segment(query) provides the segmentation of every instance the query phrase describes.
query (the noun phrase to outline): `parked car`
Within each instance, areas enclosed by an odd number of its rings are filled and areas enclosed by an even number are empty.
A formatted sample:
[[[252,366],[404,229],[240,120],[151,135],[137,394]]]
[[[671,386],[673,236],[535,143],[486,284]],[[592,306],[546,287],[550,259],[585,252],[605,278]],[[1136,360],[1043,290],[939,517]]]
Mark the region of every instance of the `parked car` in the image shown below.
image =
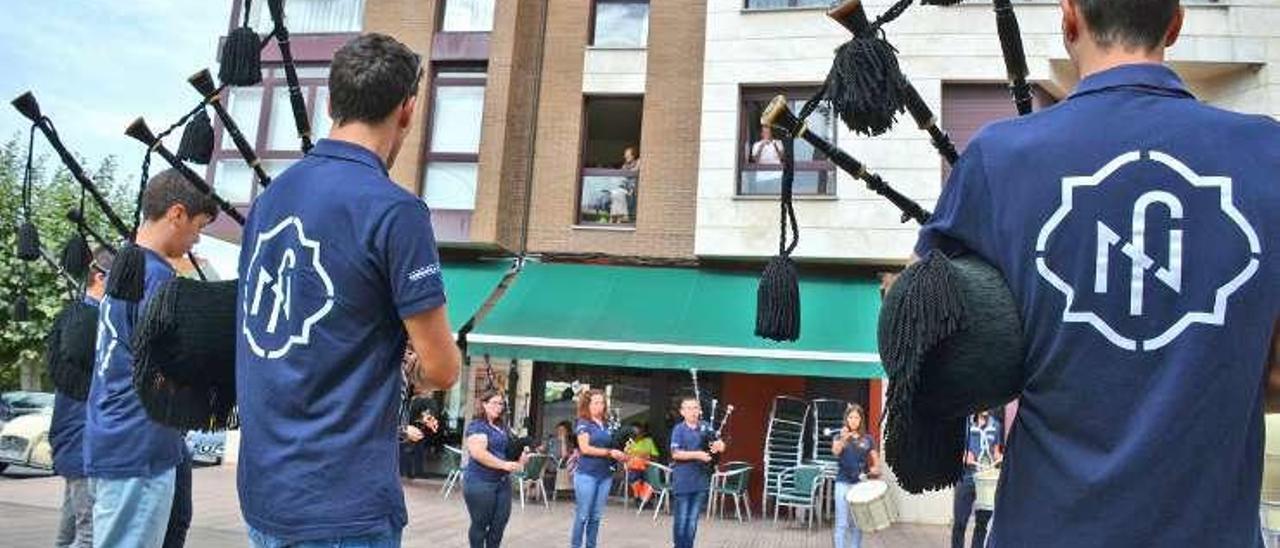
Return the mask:
[[[225,431],[208,432],[198,431],[189,431],[186,436],[186,442],[192,454],[194,464],[217,465],[222,463],[225,449],[226,437]]]
[[[13,391],[0,393],[0,425],[17,417],[29,414],[37,413],[45,409],[51,410],[54,405],[54,394],[45,392]]]
[[[49,439],[49,432],[52,420],[52,406],[33,413],[24,414],[8,421],[0,432],[0,473],[11,465],[15,465],[52,471],[53,467],[52,449]]]

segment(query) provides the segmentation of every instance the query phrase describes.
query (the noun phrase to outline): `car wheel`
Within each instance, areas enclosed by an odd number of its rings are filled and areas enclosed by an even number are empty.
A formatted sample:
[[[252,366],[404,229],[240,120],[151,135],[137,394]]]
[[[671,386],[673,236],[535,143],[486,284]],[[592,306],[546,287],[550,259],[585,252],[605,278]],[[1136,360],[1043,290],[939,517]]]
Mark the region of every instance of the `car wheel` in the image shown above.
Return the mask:
[[[2,473],[8,468],[9,464],[7,463],[0,463],[0,473]]]

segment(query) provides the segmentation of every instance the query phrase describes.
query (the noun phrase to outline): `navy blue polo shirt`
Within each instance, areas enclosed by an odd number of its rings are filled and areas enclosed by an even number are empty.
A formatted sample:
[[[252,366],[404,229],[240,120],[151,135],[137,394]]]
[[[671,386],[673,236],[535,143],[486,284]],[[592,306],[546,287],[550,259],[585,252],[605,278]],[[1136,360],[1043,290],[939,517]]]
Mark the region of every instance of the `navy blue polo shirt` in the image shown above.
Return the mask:
[[[868,467],[869,453],[875,449],[875,443],[870,436],[864,434],[850,440],[838,456],[837,481],[852,484],[860,481],[860,474]]]
[[[1002,444],[1002,437],[1001,425],[996,421],[989,418],[985,425],[979,426],[977,422],[971,419],[968,422],[966,436],[966,451],[973,454],[976,460],[982,461],[984,454],[994,461],[996,448]]]
[[[586,419],[578,419],[575,426],[575,436],[585,433],[589,436],[590,445],[595,448],[612,449],[613,441],[612,436],[605,426],[592,420]],[[615,460],[609,457],[602,457],[590,456],[583,454],[579,459],[576,474],[585,474],[598,479],[606,478],[612,476],[612,467]]]
[[[84,457],[83,438],[86,416],[86,403],[75,399],[59,391],[55,391],[55,403],[49,433],[49,439],[53,453],[53,466],[56,474],[70,479],[84,477]],[[99,301],[86,295],[82,301],[88,305],[98,309]]]
[[[682,495],[709,490],[709,474],[707,464],[696,460],[673,460],[672,471],[673,494]],[[676,451],[700,451],[705,450],[703,445],[704,435],[710,428],[705,422],[700,422],[697,428],[689,427],[686,422],[682,421],[673,428],[670,439],[670,445],[672,453]]]
[[[175,271],[165,259],[150,249],[142,248],[145,256],[144,292],[141,302],[133,303],[106,296],[100,304],[94,376],[86,403],[86,418],[83,437],[85,474],[90,477],[115,479],[152,477],[178,465],[184,457],[186,450],[182,432],[151,420],[146,413],[134,389],[132,340],[136,323],[152,296],[163,283],[175,277]]]
[[[484,420],[474,420],[466,428],[464,439],[477,435],[485,436],[487,443],[487,451],[501,460],[506,460],[506,455],[510,439],[508,435],[503,429]],[[469,458],[464,477],[469,482],[475,481],[489,483],[505,482],[509,475],[507,471],[486,467],[474,458]]]
[[[428,209],[423,202],[391,181],[380,158],[365,148],[343,141],[321,140],[304,158],[275,179],[255,203],[246,223],[240,259],[237,358],[237,382],[242,438],[237,478],[242,511],[249,526],[291,542],[382,533],[403,527],[407,516],[398,475],[398,418],[402,387],[401,361],[406,342],[402,319],[444,305],[443,281]]]
[[[1154,64],[1133,64],[1087,76],[1065,102],[1035,114],[992,124],[978,133],[956,165],[929,224],[922,229],[916,251],[975,252],[1002,272],[1018,304],[1026,338],[1025,386],[1004,462],[991,546],[1261,546],[1258,513],[1263,446],[1263,382],[1272,330],[1280,314],[1280,124],[1267,117],[1226,112],[1197,102],[1173,71]]]

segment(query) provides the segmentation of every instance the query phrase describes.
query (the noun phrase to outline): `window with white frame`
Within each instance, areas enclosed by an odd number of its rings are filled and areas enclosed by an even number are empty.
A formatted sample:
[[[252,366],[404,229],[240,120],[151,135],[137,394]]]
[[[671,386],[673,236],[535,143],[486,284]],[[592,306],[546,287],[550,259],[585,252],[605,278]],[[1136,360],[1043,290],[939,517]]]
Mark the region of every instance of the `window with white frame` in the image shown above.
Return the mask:
[[[587,96],[584,101],[584,127],[581,176],[578,201],[578,225],[611,225],[634,226],[636,222],[641,160],[640,142],[643,110],[643,96]]]
[[[495,0],[445,0],[443,17],[441,27],[442,32],[492,32],[495,6]]]
[[[428,143],[422,195],[429,207],[435,210],[472,211],[475,207],[476,184],[486,85],[486,75],[482,67],[438,69],[432,81],[432,94]]]
[[[268,175],[274,177],[302,157],[301,144],[296,125],[283,68],[264,68],[262,84],[258,86],[228,89],[223,98],[228,112],[246,139],[253,147]],[[249,204],[260,191],[252,171],[238,152],[229,134],[224,128],[209,168],[209,178],[218,194],[233,204]],[[313,141],[326,136],[331,126],[328,110],[329,95],[327,85],[328,67],[298,67],[300,89],[307,107]]]
[[[360,32],[362,28],[365,0],[284,0],[285,23],[291,34],[311,34]],[[270,11],[267,6],[267,0],[251,1],[250,20],[255,30],[261,34],[269,33],[273,26]]]
[[[781,191],[783,142],[770,128],[761,125],[760,118],[770,101],[778,94],[786,95],[792,112],[800,112],[805,101],[817,91],[812,88],[755,88],[743,90],[740,112],[738,194],[746,196],[755,195],[779,195]],[[820,152],[802,139],[795,139],[794,144],[794,168],[793,191],[796,195],[834,196],[836,192],[834,165]],[[835,117],[823,103],[806,120],[806,129],[834,143],[836,132]]]
[[[595,0],[592,29],[592,45],[596,47],[629,48],[643,48],[647,46],[649,4],[648,0]]]

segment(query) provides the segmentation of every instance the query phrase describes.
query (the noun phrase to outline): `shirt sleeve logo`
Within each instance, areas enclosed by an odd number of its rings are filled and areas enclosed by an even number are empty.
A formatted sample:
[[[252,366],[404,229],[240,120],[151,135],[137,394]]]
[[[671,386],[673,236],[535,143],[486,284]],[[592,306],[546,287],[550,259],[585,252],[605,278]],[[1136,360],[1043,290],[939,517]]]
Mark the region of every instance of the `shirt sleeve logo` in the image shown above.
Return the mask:
[[[1118,156],[1092,175],[1063,177],[1061,205],[1043,225],[1036,242],[1036,265],[1039,275],[1065,297],[1063,322],[1087,323],[1113,345],[1129,351],[1153,351],[1167,346],[1193,324],[1224,325],[1230,296],[1251,279],[1260,267],[1261,247],[1255,229],[1233,203],[1231,177],[1200,175],[1172,155],[1157,151],[1133,151]],[[1220,238],[1244,239],[1241,248],[1247,248],[1247,257],[1242,257],[1234,274],[1214,281],[1215,287],[1203,305],[1187,295],[1184,279],[1185,231],[1179,225],[1190,215],[1188,195],[1205,191],[1216,192],[1216,208],[1202,208],[1201,214],[1222,215],[1223,223],[1239,230],[1224,230]],[[1109,217],[1102,207],[1080,207],[1091,192],[1098,193],[1124,167],[1156,165],[1176,175],[1174,184],[1159,188],[1143,188],[1128,210],[1128,218]],[[1122,307],[1129,319],[1141,319],[1150,313],[1144,298],[1153,284],[1170,292],[1183,312],[1150,333],[1137,333],[1123,327],[1127,319],[1078,305],[1086,297],[1095,302],[1115,297],[1124,298],[1125,289],[1110,283],[1112,268],[1117,267],[1128,282],[1127,301]],[[1064,225],[1087,223],[1093,227],[1092,280],[1073,280],[1051,268],[1050,262],[1071,256],[1071,249],[1079,246],[1079,230],[1068,237],[1054,239],[1055,230]],[[1151,217],[1161,213],[1167,215],[1170,227],[1164,235],[1147,229]],[[1205,265],[1206,261],[1192,261],[1196,268],[1234,268],[1238,265]],[[1158,234],[1167,245],[1149,249],[1148,239]],[[1118,228],[1129,221],[1128,235]]]
[[[416,282],[428,277],[436,276],[440,274],[440,265],[436,263],[431,264],[431,265],[413,270],[408,276],[409,281]]]
[[[290,217],[257,236],[249,263],[245,268],[241,293],[243,314],[242,331],[251,352],[262,359],[278,359],[284,357],[295,345],[309,345],[312,328],[331,311],[334,305],[334,285],[321,260],[321,247],[319,242],[306,236],[303,223],[296,217]],[[299,269],[308,265],[319,279],[323,289],[321,297],[296,290],[300,282]]]

